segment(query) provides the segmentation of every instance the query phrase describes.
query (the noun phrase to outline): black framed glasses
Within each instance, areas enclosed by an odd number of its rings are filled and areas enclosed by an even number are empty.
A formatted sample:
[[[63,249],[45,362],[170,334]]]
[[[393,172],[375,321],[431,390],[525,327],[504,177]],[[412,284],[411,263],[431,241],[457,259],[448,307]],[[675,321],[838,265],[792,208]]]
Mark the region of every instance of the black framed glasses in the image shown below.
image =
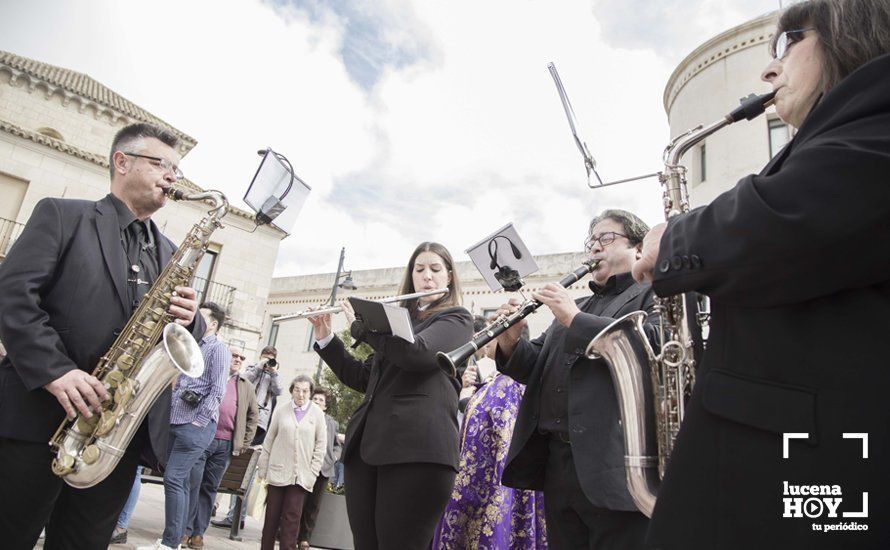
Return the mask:
[[[774,59],[780,60],[785,57],[791,45],[803,40],[805,32],[815,30],[812,28],[807,28],[803,29],[798,29],[783,31],[778,37],[775,43],[774,55]]]
[[[180,181],[184,176],[181,170],[174,164],[168,160],[163,158],[121,151],[124,155],[146,159],[153,165],[162,169],[163,171],[172,173],[174,176],[176,181]]]
[[[621,237],[627,238],[626,235],[615,232],[606,232],[598,236],[589,235],[584,244],[586,253],[592,251],[594,244],[598,241],[604,247],[610,245],[616,238]]]

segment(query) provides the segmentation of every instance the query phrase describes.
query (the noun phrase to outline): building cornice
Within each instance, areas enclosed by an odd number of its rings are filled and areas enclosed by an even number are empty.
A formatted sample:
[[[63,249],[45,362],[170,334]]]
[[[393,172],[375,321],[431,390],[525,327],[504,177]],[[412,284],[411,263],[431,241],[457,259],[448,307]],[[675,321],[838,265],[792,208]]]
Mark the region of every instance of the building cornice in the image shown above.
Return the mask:
[[[0,131],[50,148],[63,153],[91,163],[105,169],[109,169],[109,162],[107,157],[92,153],[65,142],[34,131],[27,130],[6,120],[0,119]],[[229,205],[228,213],[253,222],[255,216],[248,211]],[[204,192],[205,190],[187,178],[183,178],[176,185],[196,193]],[[269,224],[268,229],[280,235],[282,239],[287,236],[286,232]]]
[[[335,273],[325,273],[283,277],[273,277],[267,304],[318,304],[318,296],[326,296],[330,294]],[[537,290],[548,282],[576,269],[586,257],[583,253],[568,252],[533,256],[540,267],[539,271],[525,277],[526,285],[523,290],[527,292]],[[391,267],[367,270],[352,270],[352,277],[361,287],[357,293],[366,298],[374,300],[391,296],[400,283],[405,267]],[[493,294],[471,261],[462,261],[455,264],[462,286],[462,296],[488,295]],[[582,279],[576,285],[586,285],[588,280]],[[366,285],[361,281],[374,281]]]
[[[663,104],[667,115],[669,116],[675,99],[686,84],[698,74],[713,64],[738,52],[761,45],[771,40],[773,33],[768,24],[778,19],[779,11],[773,11],[725,31],[705,42],[684,58],[675,69],[668,80],[663,93]]]
[[[82,73],[34,60],[5,51],[0,50],[0,70],[10,73],[10,83],[14,86],[20,83],[27,87],[28,92],[32,93],[40,87],[44,87],[47,100],[58,93],[61,97],[62,103],[66,107],[73,101],[77,102],[81,113],[85,112],[88,107],[94,107],[97,117],[107,115],[114,124],[120,122],[124,125],[137,121],[155,124],[172,132],[181,140],[181,152],[183,156],[197,144],[196,139],[188,135],[87,75]]]

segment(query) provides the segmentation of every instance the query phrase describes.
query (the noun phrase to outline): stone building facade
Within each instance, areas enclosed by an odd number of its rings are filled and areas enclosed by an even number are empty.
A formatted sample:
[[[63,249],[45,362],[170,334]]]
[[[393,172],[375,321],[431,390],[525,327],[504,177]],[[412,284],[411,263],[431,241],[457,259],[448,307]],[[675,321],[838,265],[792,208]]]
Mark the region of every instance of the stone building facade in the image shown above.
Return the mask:
[[[59,197],[98,200],[109,191],[108,153],[114,135],[123,126],[137,122],[150,122],[172,131],[182,140],[179,152],[183,157],[197,144],[196,140],[86,75],[19,56],[9,52],[0,51],[0,262],[9,250],[39,200],[46,197]],[[271,288],[272,274],[280,242],[287,234],[265,225],[253,233],[252,213],[231,207],[224,221],[226,227],[216,231],[194,284],[204,298],[218,302],[229,309],[231,322],[222,332],[223,338],[245,349],[253,357],[261,343],[261,330],[265,317],[266,299]],[[209,209],[203,202],[171,202],[152,218],[176,244]],[[194,181],[182,180],[179,186],[192,191],[202,190]]]
[[[687,56],[675,69],[665,87],[663,98],[672,136],[676,136],[698,125],[716,121],[739,105],[739,99],[751,93],[761,94],[771,91],[771,86],[759,78],[770,59],[769,46],[778,18],[778,12],[772,12],[732,28],[708,40]],[[723,129],[699,143],[681,159],[681,163],[688,168],[690,201],[694,207],[706,204],[723,191],[728,190],[743,176],[758,172],[790,137],[790,130],[777,116],[772,106],[765,114],[751,121],[742,121]]]

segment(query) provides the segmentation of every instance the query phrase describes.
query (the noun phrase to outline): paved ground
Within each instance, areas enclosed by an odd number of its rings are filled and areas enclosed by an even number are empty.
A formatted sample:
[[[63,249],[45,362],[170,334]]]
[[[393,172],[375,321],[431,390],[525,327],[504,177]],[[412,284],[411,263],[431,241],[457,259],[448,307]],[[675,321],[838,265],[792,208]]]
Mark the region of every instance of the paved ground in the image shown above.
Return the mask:
[[[109,549],[120,550],[132,550],[141,545],[150,544],[161,536],[164,526],[164,505],[163,486],[155,484],[142,484],[140,496],[129,526],[127,543],[109,546]],[[205,534],[205,546],[206,550],[249,549],[255,549],[259,547],[262,522],[249,516],[246,519],[245,529],[241,530],[240,534],[244,539],[240,542],[228,540],[229,531],[210,526]],[[229,495],[218,496],[220,510],[228,511]],[[42,548],[42,541],[36,548]]]

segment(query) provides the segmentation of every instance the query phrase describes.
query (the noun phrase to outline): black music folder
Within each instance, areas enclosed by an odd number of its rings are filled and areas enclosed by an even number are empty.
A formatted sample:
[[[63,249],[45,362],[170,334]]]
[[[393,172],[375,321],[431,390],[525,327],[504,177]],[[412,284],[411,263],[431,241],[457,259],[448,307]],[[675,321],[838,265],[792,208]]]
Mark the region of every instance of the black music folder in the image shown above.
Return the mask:
[[[402,307],[356,297],[347,298],[354,309],[357,319],[361,321],[370,332],[396,336],[411,343],[416,342],[411,321],[408,310]]]

